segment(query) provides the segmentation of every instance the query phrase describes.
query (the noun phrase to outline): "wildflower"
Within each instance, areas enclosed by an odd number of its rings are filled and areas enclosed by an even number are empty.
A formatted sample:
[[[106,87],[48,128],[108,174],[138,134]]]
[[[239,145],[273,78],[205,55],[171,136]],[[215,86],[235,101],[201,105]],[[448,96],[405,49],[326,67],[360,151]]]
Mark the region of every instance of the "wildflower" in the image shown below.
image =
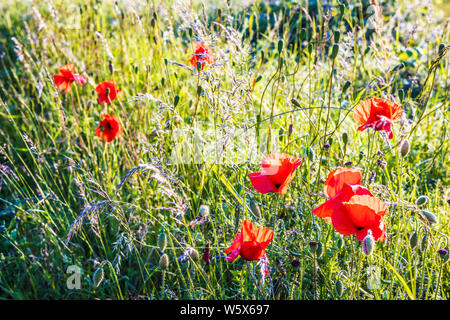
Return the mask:
[[[360,125],[358,129],[360,132],[370,127],[377,131],[385,131],[389,139],[393,139],[392,122],[400,116],[402,112],[401,107],[395,103],[391,101],[380,98],[372,98],[362,102],[353,110],[353,119]]]
[[[286,194],[288,186],[292,180],[295,169],[301,164],[302,160],[301,158],[297,158],[283,153],[276,153],[274,154],[270,154],[262,160],[262,172],[254,173],[249,173],[250,180],[254,188],[261,193],[275,192],[281,194]]]
[[[98,97],[97,102],[100,104],[104,102],[104,103],[109,104],[117,98],[120,100],[123,100],[123,93],[122,91],[117,89],[117,85],[116,82],[112,81],[105,81],[99,84],[98,84],[95,90],[98,94]]]
[[[201,66],[201,70],[203,70],[205,65],[206,64],[211,65],[214,61],[214,57],[211,48],[205,44],[201,42],[195,44],[195,50],[190,60],[189,60],[192,66],[193,65],[196,69],[199,62]]]
[[[107,114],[101,115],[104,119],[100,121],[99,125],[95,131],[96,135],[98,136],[106,142],[110,142],[114,140],[115,138],[122,137],[123,135],[122,126],[118,118],[113,115]]]
[[[355,234],[358,240],[361,241],[367,236],[370,229],[374,240],[384,240],[385,236],[385,227],[383,218],[387,209],[385,203],[381,200],[373,196],[368,189],[360,185],[362,177],[360,169],[351,168],[338,168],[330,173],[327,178],[324,185],[324,193],[330,199],[312,211],[317,216],[332,224],[336,231],[344,235]]]
[[[58,89],[65,92],[70,93],[71,91],[71,85],[74,81],[81,84],[85,84],[87,79],[83,76],[78,74],[73,73],[75,72],[75,68],[74,64],[66,64],[59,69],[59,74],[53,76],[54,82]]]
[[[208,266],[211,256],[209,249],[209,243],[207,243],[203,252],[202,257],[202,259]]]
[[[263,257],[265,257],[265,250],[273,238],[273,232],[271,229],[264,227],[259,228],[255,228],[251,222],[244,220],[241,228],[241,232],[237,234],[232,245],[224,251],[226,254],[231,253],[226,257],[227,261],[232,262],[239,256],[249,261],[259,260]]]

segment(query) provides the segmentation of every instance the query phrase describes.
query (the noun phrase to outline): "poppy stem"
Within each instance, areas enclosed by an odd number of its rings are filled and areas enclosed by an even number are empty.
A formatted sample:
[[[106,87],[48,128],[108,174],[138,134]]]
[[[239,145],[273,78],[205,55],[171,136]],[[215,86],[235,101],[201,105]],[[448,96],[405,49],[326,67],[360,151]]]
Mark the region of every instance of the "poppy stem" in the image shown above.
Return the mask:
[[[317,280],[317,275],[316,258],[316,254],[314,251],[313,256],[313,262],[314,280],[314,299],[317,300],[318,300]]]

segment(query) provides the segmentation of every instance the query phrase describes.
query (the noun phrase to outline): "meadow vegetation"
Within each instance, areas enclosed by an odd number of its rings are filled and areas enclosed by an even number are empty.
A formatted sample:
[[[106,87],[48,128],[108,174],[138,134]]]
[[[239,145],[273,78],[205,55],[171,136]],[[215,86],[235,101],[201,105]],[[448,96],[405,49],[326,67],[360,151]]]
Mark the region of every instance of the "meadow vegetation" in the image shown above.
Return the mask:
[[[449,71],[450,27],[442,9],[428,0],[377,1],[355,0],[264,1],[112,0],[72,0],[22,1],[9,0],[0,2],[0,236],[0,299],[449,299],[449,201],[448,124],[450,77]],[[340,167],[361,169],[363,185],[386,204],[386,240],[374,242],[373,252],[353,235],[341,235],[332,225],[312,212],[325,201],[324,183],[329,173]],[[259,193],[252,184],[248,174],[261,171],[261,161],[269,154],[279,152],[302,158],[285,193]],[[273,239],[265,250],[269,265],[241,258],[227,262],[225,250],[231,246],[244,220],[273,230]],[[403,114],[392,123],[393,139],[371,128],[360,132],[352,114],[355,107],[369,98],[382,98],[399,104]],[[95,133],[104,114],[115,114],[123,129],[122,135],[107,143]],[[53,78],[65,64],[74,64],[75,72],[86,78],[86,84],[72,82],[70,92],[60,91]],[[105,81],[115,81],[124,98],[99,104],[97,85]],[[210,62],[196,65],[192,58],[199,42],[209,46]],[[67,287],[73,265],[81,270],[81,288]]]

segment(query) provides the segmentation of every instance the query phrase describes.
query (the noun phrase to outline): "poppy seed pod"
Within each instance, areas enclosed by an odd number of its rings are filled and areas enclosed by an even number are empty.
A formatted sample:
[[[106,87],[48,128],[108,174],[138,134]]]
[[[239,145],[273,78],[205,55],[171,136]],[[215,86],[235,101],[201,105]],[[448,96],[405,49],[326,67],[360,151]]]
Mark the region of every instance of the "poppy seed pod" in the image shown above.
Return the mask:
[[[256,201],[252,199],[251,201],[250,199],[250,208],[253,214],[259,219],[261,218],[261,212],[259,206]]]
[[[300,265],[300,261],[296,259],[293,259],[291,263],[292,267],[296,268]]]
[[[101,284],[104,279],[104,272],[103,268],[98,268],[95,272],[93,276],[93,283],[95,287],[97,287]]]
[[[444,263],[448,262],[450,257],[449,252],[446,248],[438,250],[439,255],[442,260],[443,264]]]
[[[418,243],[418,236],[417,232],[415,232],[410,236],[409,240],[410,246],[413,250],[417,245]]]
[[[158,237],[157,244],[158,246],[162,253],[166,249],[167,245],[167,237],[165,233],[161,232]]]
[[[310,241],[312,242],[309,242],[309,246],[311,251],[314,253],[316,253],[318,248],[318,242],[314,241]]]
[[[159,267],[164,270],[168,268],[169,264],[169,258],[167,254],[163,254],[160,259],[159,262]]]
[[[429,198],[427,196],[423,195],[419,196],[416,200],[416,205],[418,206],[422,206],[428,203],[429,202]]]
[[[374,251],[375,247],[375,239],[373,238],[371,230],[369,230],[367,235],[363,240],[363,251],[366,256],[367,256],[371,255]]]
[[[410,144],[408,140],[406,139],[401,143],[400,148],[400,152],[403,157],[406,157],[408,154],[410,150]]]
[[[422,210],[422,213],[430,224],[433,224],[431,225],[438,223],[438,220],[436,216],[431,212],[426,210]]]

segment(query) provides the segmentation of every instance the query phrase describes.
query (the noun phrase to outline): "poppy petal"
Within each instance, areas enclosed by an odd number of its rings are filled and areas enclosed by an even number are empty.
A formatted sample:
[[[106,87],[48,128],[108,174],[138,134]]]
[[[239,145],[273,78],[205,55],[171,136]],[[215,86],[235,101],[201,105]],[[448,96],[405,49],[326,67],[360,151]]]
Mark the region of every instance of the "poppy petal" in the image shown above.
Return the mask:
[[[347,214],[345,208],[341,203],[337,203],[334,208],[333,213],[331,218],[333,226],[338,232],[344,235],[348,235],[356,233],[358,230],[357,226],[356,226]]]
[[[237,259],[240,254],[240,247],[231,252],[231,254],[226,257],[226,259],[227,261],[232,262]]]
[[[262,249],[265,249],[273,239],[273,230],[269,229],[271,228],[261,227],[256,232],[256,241],[261,244]]]
[[[275,186],[272,183],[268,176],[264,174],[259,172],[260,173],[250,173],[249,175],[251,183],[255,189],[259,192],[263,194],[271,192],[275,192],[276,190]]]
[[[241,241],[241,233],[237,233],[232,245],[228,248],[225,251],[226,255],[227,254],[235,250],[240,247]]]
[[[252,223],[252,222],[245,220],[244,220],[242,224],[241,232],[242,238],[242,242],[245,242],[252,241],[256,240],[256,229]]]
[[[331,223],[331,219],[335,204],[335,200],[334,199],[330,199],[318,207],[312,210],[313,213],[317,216],[321,218],[322,218],[329,223]]]
[[[375,197],[367,195],[355,195],[347,202],[343,202],[342,204],[345,208],[349,218],[353,221],[353,223],[359,227],[365,227],[373,225],[379,222],[384,215],[387,209],[385,203],[381,200]]]
[[[370,229],[375,240],[382,241],[384,241],[386,237],[385,234],[386,229],[386,225],[384,224],[383,220],[379,220],[381,221],[373,225],[360,230],[356,233],[356,236],[359,241],[363,241],[364,239],[367,235]]]
[[[332,198],[342,190],[345,184],[354,185],[360,185],[362,177],[360,169],[350,168],[339,168],[331,172],[330,172],[324,184],[324,193],[328,198]]]
[[[75,81],[80,84],[85,84],[87,81],[85,77],[81,75],[77,74],[75,74],[73,75],[74,81]]]

